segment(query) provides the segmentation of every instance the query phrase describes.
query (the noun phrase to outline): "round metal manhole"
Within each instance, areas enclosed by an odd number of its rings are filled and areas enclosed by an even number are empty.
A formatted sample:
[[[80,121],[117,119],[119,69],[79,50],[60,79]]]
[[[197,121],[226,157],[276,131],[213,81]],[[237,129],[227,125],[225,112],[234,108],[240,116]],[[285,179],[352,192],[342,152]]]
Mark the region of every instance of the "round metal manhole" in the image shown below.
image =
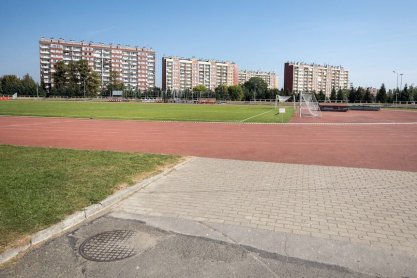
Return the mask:
[[[128,258],[132,256],[136,255],[136,250],[129,245],[129,239],[134,235],[134,231],[124,230],[112,230],[114,231],[109,231],[98,234],[89,238],[82,243],[79,248],[79,252],[85,259],[93,261],[102,262],[108,262],[120,260]]]

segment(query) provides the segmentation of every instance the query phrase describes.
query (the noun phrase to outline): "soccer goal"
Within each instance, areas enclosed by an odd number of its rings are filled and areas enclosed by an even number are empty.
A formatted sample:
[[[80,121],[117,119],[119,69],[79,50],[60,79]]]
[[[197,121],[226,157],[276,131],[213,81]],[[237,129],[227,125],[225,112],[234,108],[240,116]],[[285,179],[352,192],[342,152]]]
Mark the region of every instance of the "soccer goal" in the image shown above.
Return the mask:
[[[275,104],[275,108],[278,112],[279,113],[280,104],[287,101],[287,100],[291,98],[291,96],[284,96],[276,95]]]
[[[314,94],[315,93],[300,93],[299,106],[299,116],[302,117],[321,117],[321,111],[317,100]]]

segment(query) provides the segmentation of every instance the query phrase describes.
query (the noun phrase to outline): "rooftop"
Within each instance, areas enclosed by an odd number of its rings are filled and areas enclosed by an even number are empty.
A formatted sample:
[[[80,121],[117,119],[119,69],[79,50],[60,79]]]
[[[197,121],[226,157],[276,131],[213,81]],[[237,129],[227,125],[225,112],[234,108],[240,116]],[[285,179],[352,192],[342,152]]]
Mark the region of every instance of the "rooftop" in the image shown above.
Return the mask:
[[[39,43],[55,43],[59,44],[78,45],[85,46],[100,47],[105,48],[120,49],[138,51],[148,51],[153,52],[155,51],[151,48],[142,47],[136,46],[125,45],[115,44],[109,43],[111,44],[105,44],[101,42],[96,42],[88,41],[90,42],[84,41],[65,40],[61,38],[58,39],[54,38],[47,38],[41,37],[39,41]]]
[[[208,59],[194,58],[196,57],[189,58],[174,56],[164,56],[163,59],[175,59],[187,61],[192,61],[207,62],[224,63],[236,64],[234,62],[230,61],[224,61],[212,59]]]
[[[248,73],[263,74],[272,74],[276,75],[276,73],[272,71],[266,72],[268,71],[255,70],[257,71],[251,70],[239,70],[239,73]]]
[[[295,62],[291,61],[287,61],[288,64],[293,65],[301,65],[317,67],[332,68],[340,69],[344,69],[341,65],[339,66],[334,66],[326,64],[323,65],[314,63]]]

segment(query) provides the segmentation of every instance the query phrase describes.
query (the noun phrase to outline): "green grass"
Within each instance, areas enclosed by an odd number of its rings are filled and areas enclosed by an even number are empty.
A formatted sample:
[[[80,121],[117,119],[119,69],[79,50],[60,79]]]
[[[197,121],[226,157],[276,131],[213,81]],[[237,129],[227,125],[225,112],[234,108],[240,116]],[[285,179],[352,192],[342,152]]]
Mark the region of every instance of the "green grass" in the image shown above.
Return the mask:
[[[20,101],[4,101],[0,102],[0,115],[19,115],[42,116],[68,117],[91,118],[120,119],[148,120],[155,121],[197,121],[206,122],[210,121],[217,122],[254,122],[261,123],[288,122],[291,118],[293,111],[293,107],[287,107],[287,112],[281,120],[281,115],[277,115],[273,105],[212,105],[178,104],[125,103],[62,101]]]
[[[10,146],[6,145],[0,145],[0,252],[11,246],[17,245],[25,236],[40,230],[60,221],[68,215],[87,206],[99,202],[122,186],[132,184],[136,181],[157,172],[164,166],[178,162],[179,156],[145,154],[123,153],[103,151],[88,151]]]
[[[383,107],[380,109],[385,110],[392,110],[407,111],[417,111],[417,107],[407,107],[409,108],[403,107]]]

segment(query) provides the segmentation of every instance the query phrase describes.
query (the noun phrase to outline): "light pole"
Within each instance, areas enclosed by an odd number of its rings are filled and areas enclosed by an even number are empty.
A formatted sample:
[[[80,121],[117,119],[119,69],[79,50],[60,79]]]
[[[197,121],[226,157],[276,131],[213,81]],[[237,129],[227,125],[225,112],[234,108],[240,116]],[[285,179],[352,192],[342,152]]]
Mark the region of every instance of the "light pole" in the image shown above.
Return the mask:
[[[86,96],[86,81],[88,78],[89,77],[83,79],[84,87],[84,99]]]
[[[402,91],[402,78],[404,74],[402,72],[400,75],[401,79],[400,77],[400,88]]]
[[[399,89],[398,84],[398,80],[399,74],[395,71],[392,72],[397,75],[397,85],[396,100],[396,105],[398,102],[398,93]]]

